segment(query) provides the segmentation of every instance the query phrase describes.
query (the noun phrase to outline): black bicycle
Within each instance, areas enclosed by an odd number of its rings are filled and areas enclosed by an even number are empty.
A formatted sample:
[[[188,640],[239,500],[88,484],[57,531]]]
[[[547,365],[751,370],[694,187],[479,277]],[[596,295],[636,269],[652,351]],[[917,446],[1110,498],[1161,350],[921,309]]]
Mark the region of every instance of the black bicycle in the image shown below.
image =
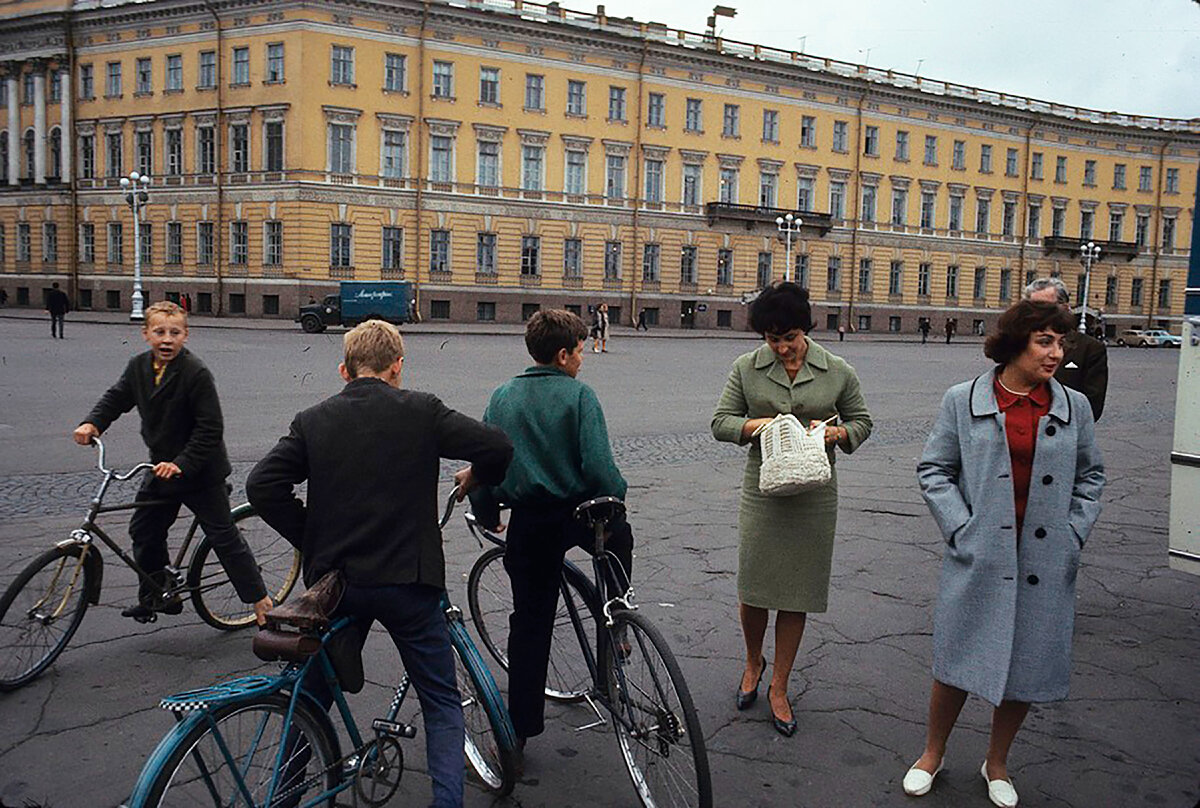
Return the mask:
[[[594,531],[593,582],[571,560],[564,561],[546,688],[547,698],[569,702],[587,701],[597,719],[580,730],[612,723],[624,760],[641,803],[648,808],[667,806],[709,808],[712,804],[711,780],[704,738],[687,684],[677,661],[660,631],[635,608],[633,588],[610,593],[610,581],[627,580],[626,575],[613,576],[621,564],[604,546],[607,525],[625,514],[624,503],[613,497],[602,497],[580,504],[574,515]],[[508,616],[512,611],[511,585],[502,564],[505,547],[504,538],[480,525],[472,513],[467,515],[468,526],[478,540],[486,539],[495,546],[486,550],[474,564],[468,576],[468,607],[477,631],[490,654],[507,671]]]
[[[200,523],[193,518],[175,557],[160,580],[144,571],[96,522],[98,515],[159,505],[162,501],[150,500],[109,505],[102,504],[110,486],[153,468],[152,464],[142,463],[123,473],[105,467],[105,445],[97,437],[98,467],[104,476],[79,528],[28,564],[0,597],[0,691],[14,690],[34,680],[61,654],[80,624],[89,605],[99,603],[104,567],[97,538],[120,558],[141,580],[152,586],[155,600],[164,604],[188,596],[201,619],[220,630],[234,630],[255,624],[253,609],[240,600],[207,536],[195,542]],[[282,602],[292,590],[300,571],[300,552],[264,523],[247,503],[232,509],[233,519],[253,553],[269,594],[276,603]]]

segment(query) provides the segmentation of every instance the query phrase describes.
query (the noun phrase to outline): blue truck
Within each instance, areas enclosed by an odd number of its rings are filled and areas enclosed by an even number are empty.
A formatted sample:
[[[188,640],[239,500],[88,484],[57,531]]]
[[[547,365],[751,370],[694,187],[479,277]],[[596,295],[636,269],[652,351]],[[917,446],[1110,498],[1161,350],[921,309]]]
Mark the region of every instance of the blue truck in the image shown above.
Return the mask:
[[[387,281],[368,282],[346,281],[341,283],[339,293],[327,295],[320,303],[311,303],[301,306],[297,319],[305,333],[318,333],[333,325],[352,327],[365,320],[378,319],[397,324],[416,322],[416,311],[411,282]]]

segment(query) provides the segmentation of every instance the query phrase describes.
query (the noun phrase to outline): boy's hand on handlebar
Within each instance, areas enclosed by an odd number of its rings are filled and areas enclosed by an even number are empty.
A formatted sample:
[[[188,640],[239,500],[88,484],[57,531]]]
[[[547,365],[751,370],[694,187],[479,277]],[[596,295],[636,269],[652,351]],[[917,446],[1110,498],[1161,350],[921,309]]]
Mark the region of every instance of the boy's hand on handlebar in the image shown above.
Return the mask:
[[[99,437],[100,433],[99,429],[93,424],[89,423],[82,423],[74,431],[72,435],[74,441],[80,445],[87,446],[91,444],[94,438]]]
[[[153,473],[155,477],[162,479],[171,479],[182,474],[182,470],[177,465],[172,462],[165,461],[156,464],[153,468]]]
[[[454,478],[457,489],[456,502],[462,502],[470,491],[479,486],[473,474],[473,466],[469,466],[460,470],[454,474]]]
[[[260,600],[255,602],[253,606],[256,622],[259,627],[264,626],[266,622],[266,616],[273,608],[274,604],[270,596],[265,596]]]

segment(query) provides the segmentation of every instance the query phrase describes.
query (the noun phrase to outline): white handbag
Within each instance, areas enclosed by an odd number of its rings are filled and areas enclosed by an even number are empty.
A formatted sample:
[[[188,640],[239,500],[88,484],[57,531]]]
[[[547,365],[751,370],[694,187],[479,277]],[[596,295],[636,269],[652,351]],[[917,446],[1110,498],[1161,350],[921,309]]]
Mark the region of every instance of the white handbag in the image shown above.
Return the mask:
[[[830,483],[832,474],[824,439],[826,422],[822,422],[811,430],[804,428],[794,415],[787,413],[779,415],[753,433],[760,437],[762,459],[759,475],[759,488],[762,493],[772,496],[787,496]]]

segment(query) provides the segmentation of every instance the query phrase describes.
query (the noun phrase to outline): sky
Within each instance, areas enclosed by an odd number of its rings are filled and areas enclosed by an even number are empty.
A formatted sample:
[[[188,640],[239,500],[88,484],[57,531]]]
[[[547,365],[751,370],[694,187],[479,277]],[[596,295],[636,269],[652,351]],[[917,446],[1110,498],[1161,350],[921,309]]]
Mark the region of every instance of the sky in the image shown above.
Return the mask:
[[[718,18],[718,33],[724,37],[894,70],[940,80],[1105,111],[1177,118],[1200,118],[1200,4],[1194,0],[886,0],[718,0],[738,10],[735,18]],[[702,33],[715,0],[605,0],[607,15],[663,23],[671,27]],[[562,4],[577,10],[592,10],[581,0]]]

